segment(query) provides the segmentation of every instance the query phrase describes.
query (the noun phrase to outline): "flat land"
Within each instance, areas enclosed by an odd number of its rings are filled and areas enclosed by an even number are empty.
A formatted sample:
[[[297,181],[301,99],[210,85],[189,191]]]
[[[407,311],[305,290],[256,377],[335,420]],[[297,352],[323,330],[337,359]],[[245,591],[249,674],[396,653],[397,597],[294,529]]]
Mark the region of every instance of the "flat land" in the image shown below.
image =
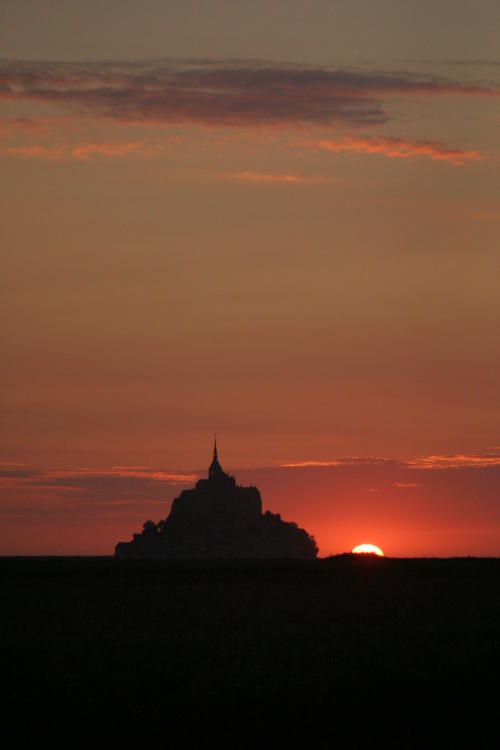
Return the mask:
[[[0,558],[3,609],[1,638],[4,726],[12,725],[21,746],[31,737],[66,737],[68,747],[88,734],[99,747],[111,738],[125,746],[202,747],[209,743],[236,748],[277,748],[304,745],[307,749],[345,747],[497,747],[500,661],[500,559],[408,560],[340,557],[314,561],[151,562],[119,561],[109,558]]]

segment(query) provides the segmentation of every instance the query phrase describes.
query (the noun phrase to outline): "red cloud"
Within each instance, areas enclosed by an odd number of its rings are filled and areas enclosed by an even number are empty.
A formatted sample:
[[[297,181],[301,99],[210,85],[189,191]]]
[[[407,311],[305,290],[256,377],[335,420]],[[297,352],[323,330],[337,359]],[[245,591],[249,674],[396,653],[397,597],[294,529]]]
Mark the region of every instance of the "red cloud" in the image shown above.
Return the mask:
[[[44,126],[41,122],[37,120],[20,117],[18,118],[5,118],[0,120],[0,136],[9,136],[21,132],[30,132],[42,129]],[[0,98],[1,100],[1,93]]]
[[[403,459],[392,459],[368,457],[335,458],[328,460],[319,460],[311,459],[280,464],[280,468],[313,468],[346,466],[379,465],[395,464],[401,468],[414,469],[444,469],[467,468],[488,468],[500,466],[500,454],[456,454],[448,456],[442,455],[434,455]],[[393,486],[401,488],[410,487],[419,487],[420,483],[406,482],[396,482]]]
[[[200,477],[193,473],[187,473],[167,471],[150,467],[124,466],[118,466],[108,470],[104,470],[89,468],[83,468],[75,470],[47,470],[44,474],[45,479],[55,479],[70,478],[75,480],[95,477],[104,479],[107,478],[135,478],[177,484],[187,484],[195,482]]]
[[[25,158],[30,158],[52,160],[73,160],[88,161],[92,156],[119,157],[141,151],[144,142],[140,141],[139,142],[123,143],[87,143],[74,146],[67,145],[49,146],[32,145],[12,146],[3,148],[3,154]],[[149,154],[150,150],[143,152]]]
[[[406,159],[416,157],[424,157],[438,161],[445,161],[456,165],[460,165],[467,161],[480,161],[484,159],[476,150],[454,149],[450,148],[439,142],[427,140],[413,140],[390,137],[356,137],[346,136],[339,140],[325,139],[313,143],[316,147],[334,153],[341,153],[345,152],[382,155],[391,158],[401,158]]]
[[[268,173],[248,171],[244,171],[242,172],[229,175],[229,179],[237,181],[252,183],[274,183],[295,184],[311,182],[316,182],[321,178],[304,176],[293,174]]]
[[[435,455],[412,459],[408,459],[406,463],[410,468],[423,469],[445,469],[468,468],[486,468],[500,466],[500,455],[493,454],[477,455],[458,454],[449,456]]]
[[[325,461],[310,459],[312,460],[307,460],[280,464],[280,468],[298,468],[321,467],[331,467],[344,465],[345,461],[342,459],[336,459]]]
[[[89,143],[78,146],[71,149],[71,158],[86,160],[95,155],[111,157],[123,156],[140,150],[143,145],[143,141],[119,144],[121,143],[112,144],[108,143],[101,144],[95,143]]]

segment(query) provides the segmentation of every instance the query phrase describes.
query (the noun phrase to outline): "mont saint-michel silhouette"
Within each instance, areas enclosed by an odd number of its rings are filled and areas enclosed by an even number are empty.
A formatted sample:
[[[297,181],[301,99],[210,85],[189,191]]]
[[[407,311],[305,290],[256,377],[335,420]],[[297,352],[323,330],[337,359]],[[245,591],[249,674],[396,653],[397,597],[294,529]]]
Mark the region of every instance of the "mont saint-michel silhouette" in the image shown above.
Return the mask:
[[[282,521],[280,514],[262,513],[262,502],[259,490],[254,486],[245,487],[237,485],[234,477],[224,472],[218,460],[217,445],[215,439],[213,459],[208,471],[208,478],[199,480],[194,488],[185,490],[173,501],[169,516],[157,524],[149,520],[145,522],[141,533],[135,533],[131,542],[119,542],[115,549],[115,557],[125,559],[237,559],[315,558],[318,551],[314,538],[294,523]]]

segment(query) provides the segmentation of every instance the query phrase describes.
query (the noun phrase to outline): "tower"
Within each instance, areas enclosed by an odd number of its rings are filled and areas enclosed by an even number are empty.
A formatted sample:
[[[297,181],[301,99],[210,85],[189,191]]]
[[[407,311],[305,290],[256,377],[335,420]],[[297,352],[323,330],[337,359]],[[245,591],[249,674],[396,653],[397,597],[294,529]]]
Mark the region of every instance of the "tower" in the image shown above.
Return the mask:
[[[218,461],[217,452],[216,436],[215,434],[214,442],[214,446],[213,459],[211,464],[209,468],[209,479],[214,480],[220,477],[224,474],[223,470]]]

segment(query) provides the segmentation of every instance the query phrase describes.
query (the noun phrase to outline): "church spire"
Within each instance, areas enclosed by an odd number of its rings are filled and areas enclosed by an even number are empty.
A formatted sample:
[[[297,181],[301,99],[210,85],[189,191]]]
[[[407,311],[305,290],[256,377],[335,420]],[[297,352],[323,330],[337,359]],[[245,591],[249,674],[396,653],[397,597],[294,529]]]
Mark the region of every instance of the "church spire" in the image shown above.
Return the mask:
[[[213,459],[211,464],[209,468],[209,479],[216,479],[224,474],[223,470],[218,461],[217,450],[216,437],[215,433],[214,442],[214,446]]]

